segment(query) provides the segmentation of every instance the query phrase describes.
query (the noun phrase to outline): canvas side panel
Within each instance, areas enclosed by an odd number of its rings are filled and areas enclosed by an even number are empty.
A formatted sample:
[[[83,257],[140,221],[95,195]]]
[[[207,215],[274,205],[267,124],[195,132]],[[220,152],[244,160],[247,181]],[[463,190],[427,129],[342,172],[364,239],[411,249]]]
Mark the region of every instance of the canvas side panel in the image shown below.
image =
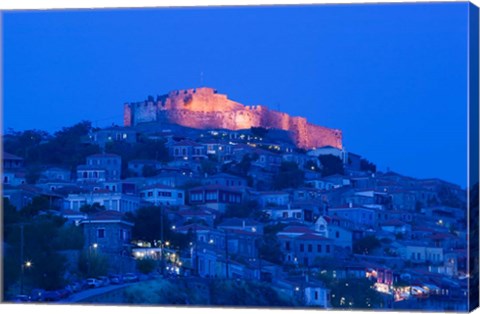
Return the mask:
[[[469,69],[468,80],[469,87],[468,91],[469,105],[469,154],[468,173],[469,205],[469,271],[470,275],[469,282],[469,310],[472,311],[479,306],[479,8],[470,3],[469,8],[469,45],[468,49],[469,55]]]

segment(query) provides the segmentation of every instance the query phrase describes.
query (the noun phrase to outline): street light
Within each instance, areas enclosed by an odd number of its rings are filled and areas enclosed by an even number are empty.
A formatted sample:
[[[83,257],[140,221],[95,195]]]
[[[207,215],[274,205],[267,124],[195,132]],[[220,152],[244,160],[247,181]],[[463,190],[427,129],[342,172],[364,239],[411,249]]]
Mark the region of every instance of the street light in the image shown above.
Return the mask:
[[[30,261],[25,261],[27,262],[22,262],[21,267],[21,273],[20,290],[20,294],[23,295],[24,276],[24,273],[26,268],[30,268],[32,266],[32,262]]]

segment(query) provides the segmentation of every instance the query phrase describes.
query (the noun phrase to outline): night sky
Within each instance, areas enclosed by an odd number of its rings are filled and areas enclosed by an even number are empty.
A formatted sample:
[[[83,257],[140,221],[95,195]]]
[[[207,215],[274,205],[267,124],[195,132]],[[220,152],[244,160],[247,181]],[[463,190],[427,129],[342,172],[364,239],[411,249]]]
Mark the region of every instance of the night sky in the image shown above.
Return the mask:
[[[149,95],[161,95],[171,90],[204,86],[214,87],[234,100],[247,105],[261,104],[294,115],[303,116],[313,123],[343,130],[345,149],[362,155],[377,164],[380,170],[391,170],[418,178],[436,177],[466,186],[467,98],[467,3],[440,3],[436,4],[334,5],[275,7],[108,10],[8,12],[3,15],[4,97],[4,130],[42,129],[52,132],[83,120],[89,120],[100,127],[123,123],[123,103],[144,100]]]

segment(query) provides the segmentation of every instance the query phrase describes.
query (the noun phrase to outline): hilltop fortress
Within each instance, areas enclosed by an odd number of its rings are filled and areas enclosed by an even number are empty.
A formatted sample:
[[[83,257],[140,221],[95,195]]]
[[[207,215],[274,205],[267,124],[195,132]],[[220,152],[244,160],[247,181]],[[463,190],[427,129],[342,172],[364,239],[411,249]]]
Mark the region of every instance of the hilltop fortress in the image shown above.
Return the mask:
[[[298,147],[308,149],[325,146],[330,146],[342,148],[342,135],[341,130],[327,128],[309,123],[305,117],[292,117],[285,113],[268,109],[263,106],[246,106],[228,99],[227,95],[218,94],[216,90],[211,88],[198,88],[173,91],[156,99],[150,97],[146,101],[124,104],[124,126],[135,126],[142,123],[151,122],[174,124],[197,129],[222,129],[235,130],[248,129],[252,127],[259,127],[289,131],[291,138]]]

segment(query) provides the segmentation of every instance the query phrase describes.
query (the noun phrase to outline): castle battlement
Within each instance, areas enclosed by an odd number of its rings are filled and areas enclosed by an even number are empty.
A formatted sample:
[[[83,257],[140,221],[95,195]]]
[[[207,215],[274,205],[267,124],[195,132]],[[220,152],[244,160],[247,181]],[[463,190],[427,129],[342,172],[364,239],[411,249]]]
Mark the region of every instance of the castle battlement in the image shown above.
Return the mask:
[[[229,99],[226,95],[218,93],[216,89],[206,87],[172,91],[155,99],[151,96],[142,102],[125,103],[124,108],[124,126],[135,126],[142,123],[153,122],[175,124],[198,129],[226,129],[233,130],[248,129],[252,127],[262,127],[289,131],[292,139],[299,148],[309,148],[325,146],[342,147],[342,135],[341,130],[332,129],[308,123],[305,117],[294,117],[282,112],[271,110],[267,107],[259,105],[245,106]]]

